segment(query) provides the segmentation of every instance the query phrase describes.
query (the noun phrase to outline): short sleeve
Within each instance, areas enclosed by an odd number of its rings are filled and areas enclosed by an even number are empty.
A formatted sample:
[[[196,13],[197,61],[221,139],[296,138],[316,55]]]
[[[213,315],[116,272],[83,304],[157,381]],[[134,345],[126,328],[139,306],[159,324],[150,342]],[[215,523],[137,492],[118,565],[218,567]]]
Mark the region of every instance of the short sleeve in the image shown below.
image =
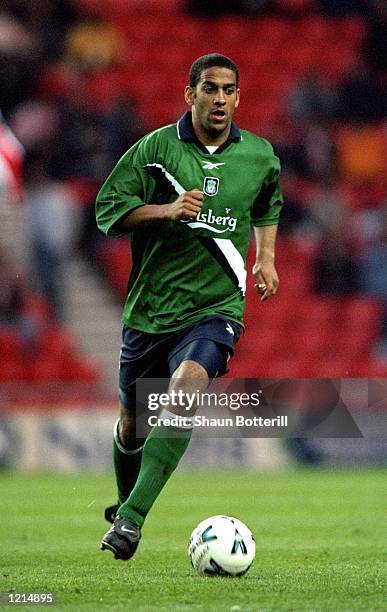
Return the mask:
[[[114,237],[118,237],[124,234],[117,231],[114,227],[118,221],[137,208],[150,201],[154,188],[154,181],[145,170],[148,157],[149,148],[146,137],[134,145],[119,161],[100,189],[96,201],[96,219],[98,228],[107,235]]]
[[[280,171],[280,163],[278,158],[272,153],[269,170],[267,176],[262,185],[260,192],[255,201],[252,208],[251,221],[254,226],[262,226],[278,224],[281,211],[283,204],[283,196],[279,181]]]

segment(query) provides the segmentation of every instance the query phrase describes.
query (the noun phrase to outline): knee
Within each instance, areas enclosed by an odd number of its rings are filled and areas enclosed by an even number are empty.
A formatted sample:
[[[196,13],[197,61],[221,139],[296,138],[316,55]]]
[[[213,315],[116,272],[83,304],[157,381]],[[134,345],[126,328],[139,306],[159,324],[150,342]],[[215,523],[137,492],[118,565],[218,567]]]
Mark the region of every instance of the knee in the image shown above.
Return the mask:
[[[194,380],[195,381],[200,380],[205,384],[209,381],[209,377],[207,371],[202,365],[195,361],[191,360],[184,360],[172,374],[172,380],[175,384],[180,379]]]
[[[208,387],[209,381],[209,377],[205,368],[197,362],[188,360],[182,362],[172,375],[169,387],[169,390],[173,390],[177,391],[181,390],[185,393],[190,393],[198,391],[202,392]]]

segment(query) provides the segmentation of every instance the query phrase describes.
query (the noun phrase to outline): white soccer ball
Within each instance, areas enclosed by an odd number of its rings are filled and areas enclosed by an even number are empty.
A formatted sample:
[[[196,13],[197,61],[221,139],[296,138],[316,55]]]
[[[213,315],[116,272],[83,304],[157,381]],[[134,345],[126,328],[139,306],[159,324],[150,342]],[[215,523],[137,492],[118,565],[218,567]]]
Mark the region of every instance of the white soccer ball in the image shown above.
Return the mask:
[[[251,532],[243,522],[233,517],[217,515],[208,518],[199,523],[192,533],[188,545],[188,553],[192,566],[200,575],[219,576],[241,576],[247,572],[255,557],[255,541]]]

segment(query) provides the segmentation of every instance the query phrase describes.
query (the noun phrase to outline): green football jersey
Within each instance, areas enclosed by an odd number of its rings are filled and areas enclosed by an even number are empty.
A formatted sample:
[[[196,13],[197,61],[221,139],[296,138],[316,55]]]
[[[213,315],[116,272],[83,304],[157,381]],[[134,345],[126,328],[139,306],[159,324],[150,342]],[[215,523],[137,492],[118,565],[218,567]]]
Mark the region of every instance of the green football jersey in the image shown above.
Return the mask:
[[[172,203],[181,193],[197,188],[205,193],[202,209],[195,219],[148,223],[133,230],[130,235],[133,264],[128,285],[128,294],[124,308],[123,323],[135,329],[151,333],[161,333],[179,330],[209,315],[220,315],[242,324],[246,283],[246,258],[252,226],[277,225],[283,201],[279,181],[280,164],[269,142],[245,130],[239,130],[233,122],[228,141],[211,153],[196,137],[192,125],[191,113],[187,113],[177,123],[159,129],[147,135],[127,151],[110,174],[97,196],[96,213],[98,227],[108,236],[120,236],[115,226],[119,220],[145,203],[158,204]]]

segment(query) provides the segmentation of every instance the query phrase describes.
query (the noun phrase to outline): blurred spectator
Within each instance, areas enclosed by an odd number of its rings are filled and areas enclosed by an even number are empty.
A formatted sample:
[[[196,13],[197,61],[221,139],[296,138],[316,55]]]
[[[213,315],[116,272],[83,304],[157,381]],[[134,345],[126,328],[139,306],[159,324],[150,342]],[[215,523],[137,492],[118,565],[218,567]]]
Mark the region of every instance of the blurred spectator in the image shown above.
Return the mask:
[[[22,294],[22,289],[20,280],[20,276],[17,272],[16,267],[11,264],[2,248],[0,246],[0,322],[2,326],[7,325],[16,325],[20,319],[23,301]]]
[[[107,23],[100,15],[89,15],[81,21],[72,26],[66,36],[66,55],[70,59],[83,70],[101,70],[112,66],[122,62],[126,49],[126,43],[124,38],[114,25]]]
[[[331,87],[323,75],[315,71],[310,71],[301,78],[290,90],[287,101],[289,113],[294,120],[302,125],[305,121],[310,122],[318,122],[324,120],[332,119],[336,114],[338,106],[338,97],[335,89]]]
[[[31,268],[30,275],[36,290],[46,297],[51,308],[52,315],[58,320],[62,320],[64,316],[64,277],[67,261],[78,236],[81,212],[72,189],[66,183],[53,180],[48,174],[43,160],[34,154],[26,160],[26,239],[29,244],[31,254],[30,263]]]
[[[37,37],[42,54],[45,60],[51,60],[59,58],[63,53],[63,37],[68,28],[75,22],[78,17],[78,12],[75,6],[75,3],[70,0],[35,0],[32,2],[29,0],[3,0],[4,5],[10,15],[11,15]]]
[[[10,117],[10,122],[13,131],[17,137],[28,150],[50,146],[50,144],[57,134],[59,126],[59,110],[52,105],[37,99],[29,99],[16,106]]]
[[[221,15],[232,14],[250,14],[254,15],[263,14],[270,12],[273,6],[275,0],[213,0],[209,2],[205,0],[187,0],[186,5],[186,10],[193,14],[208,17],[217,17]]]
[[[336,151],[330,135],[329,130],[324,123],[305,123],[304,142],[307,164],[307,172],[308,176],[317,180],[324,179],[328,179],[334,176],[336,163]]]
[[[301,228],[309,219],[307,212],[302,204],[297,200],[285,194],[286,205],[281,214],[281,221],[279,225],[279,235],[282,236],[292,235],[302,230]]]
[[[347,206],[341,194],[337,183],[333,179],[329,181],[321,180],[316,186],[313,193],[310,198],[308,212],[317,229],[320,231],[321,235],[331,237],[340,228],[344,227],[348,222],[348,217]]]
[[[386,92],[382,84],[375,78],[373,74],[364,63],[359,61],[356,67],[345,77],[340,86],[338,91],[339,99],[339,104],[338,117],[345,122],[364,122],[362,123],[377,122],[383,120],[387,114],[387,101]]]
[[[42,318],[38,316],[28,307],[27,300],[27,293],[18,270],[7,257],[0,244],[0,330],[6,328],[14,329],[19,335],[22,341],[24,350],[33,351],[43,328],[43,322]]]
[[[369,0],[313,0],[316,8],[324,15],[335,17],[339,17],[353,15],[359,15],[363,16],[368,13],[370,4]]]
[[[85,179],[100,183],[101,177],[106,176],[112,166],[117,160],[144,132],[137,110],[133,101],[125,96],[116,97],[105,109],[90,109],[86,101],[86,96],[80,84],[77,90],[67,93],[58,110],[60,114],[57,136],[51,144],[51,151],[50,158],[48,163],[51,175],[58,179],[62,180],[70,178]]]
[[[308,162],[305,148],[305,144],[302,131],[298,125],[294,125],[291,121],[284,120],[271,123],[268,137],[281,161],[283,170],[306,177],[308,174]]]
[[[360,257],[360,288],[363,293],[379,300],[383,306],[383,315],[379,341],[376,350],[377,354],[383,358],[387,358],[387,207],[378,213],[379,223],[379,232],[375,233],[374,239],[364,250]]]
[[[356,245],[356,249],[358,253],[364,253],[371,246],[379,242],[381,233],[383,226],[381,212],[384,208],[383,204],[378,205],[376,202],[372,202],[368,207],[353,212],[351,219],[352,234]]]
[[[301,196],[307,197],[306,190],[303,183],[295,173],[282,172],[281,184],[287,206],[283,208],[281,215],[281,220],[279,226],[279,234],[283,236],[293,235],[294,236],[298,234],[305,236],[306,234],[310,235],[313,231],[313,224],[307,206],[305,206],[305,201],[301,200]]]
[[[33,34],[28,29],[6,10],[4,5],[0,10],[0,49],[1,53],[16,57],[27,57],[35,50],[37,41]]]
[[[346,296],[355,294],[359,288],[358,278],[359,274],[355,259],[349,247],[348,238],[345,228],[339,226],[333,231],[324,231],[321,242],[319,252],[314,262],[313,271],[314,284],[314,289],[319,295],[334,296]]]
[[[22,169],[24,154],[24,148],[14,135],[5,122],[0,111],[0,204],[2,209],[13,203],[19,203],[22,199]]]
[[[101,116],[102,125],[105,133],[104,142],[104,146],[110,154],[111,158],[111,163],[115,163],[131,145],[139,139],[144,134],[145,130],[143,125],[134,100],[123,95],[113,100],[111,106]]]
[[[0,8],[0,80],[1,102],[2,111],[6,114],[16,104],[35,92],[35,81],[38,68],[40,52],[37,39],[31,32],[7,12],[4,8]]]
[[[80,88],[69,91],[63,100],[60,109],[60,118],[58,134],[61,136],[53,143],[49,166],[51,175],[60,180],[71,178],[84,178],[101,181],[101,176],[105,175],[110,163],[110,153],[107,149],[103,127],[99,116],[95,113],[91,113],[87,106],[84,91]]]
[[[364,45],[364,56],[365,60],[370,67],[378,71],[385,71],[387,68],[387,3],[383,0],[373,0],[371,3],[371,15],[369,19],[369,30]]]
[[[332,176],[335,170],[336,152],[331,137],[327,122],[318,122],[298,121],[293,124],[283,119],[276,123],[272,123],[268,136],[281,160],[283,170],[293,172],[303,177],[319,179]]]

